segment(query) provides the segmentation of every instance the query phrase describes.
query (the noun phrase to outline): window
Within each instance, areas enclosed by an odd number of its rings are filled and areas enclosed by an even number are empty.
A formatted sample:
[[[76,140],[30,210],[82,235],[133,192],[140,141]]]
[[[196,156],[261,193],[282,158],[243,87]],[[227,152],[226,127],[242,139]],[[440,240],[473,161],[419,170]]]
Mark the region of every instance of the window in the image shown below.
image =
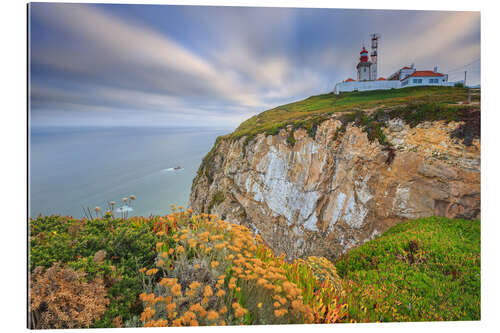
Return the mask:
[[[417,83],[419,81],[417,79],[413,79],[413,83]]]

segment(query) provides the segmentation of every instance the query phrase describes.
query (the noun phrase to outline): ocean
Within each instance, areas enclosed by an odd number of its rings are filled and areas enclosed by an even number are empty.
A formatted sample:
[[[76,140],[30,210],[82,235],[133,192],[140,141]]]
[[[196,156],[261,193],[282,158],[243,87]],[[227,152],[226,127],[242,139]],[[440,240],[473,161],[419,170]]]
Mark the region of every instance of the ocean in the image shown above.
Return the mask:
[[[231,129],[169,128],[137,127],[123,128],[66,128],[32,128],[30,132],[29,193],[30,217],[55,214],[80,218],[84,216],[83,208],[94,209],[97,205],[104,210],[110,200],[117,202],[115,209],[122,209],[122,197],[137,196],[131,205],[124,208],[130,216],[164,215],[170,213],[170,203],[187,207],[192,181],[203,158],[211,148],[218,136],[229,133]]]

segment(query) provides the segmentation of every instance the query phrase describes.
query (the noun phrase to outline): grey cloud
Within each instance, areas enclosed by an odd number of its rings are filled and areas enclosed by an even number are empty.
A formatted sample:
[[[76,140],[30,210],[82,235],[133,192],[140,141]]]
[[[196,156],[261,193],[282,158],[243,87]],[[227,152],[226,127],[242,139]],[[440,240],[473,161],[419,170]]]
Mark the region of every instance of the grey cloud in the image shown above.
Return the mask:
[[[354,76],[361,44],[368,41],[368,32],[381,32],[380,75],[388,75],[403,65],[415,62],[417,67],[425,69],[438,65],[443,69],[459,66],[479,56],[479,13],[326,10],[217,7],[182,7],[187,23],[195,25],[208,39],[195,45],[186,45],[140,20],[126,20],[122,17],[89,5],[38,4],[32,12],[35,21],[57,33],[42,40],[34,40],[32,46],[32,109],[36,119],[50,120],[49,115],[69,122],[72,116],[80,122],[85,116],[105,119],[110,114],[126,115],[132,123],[143,117],[153,117],[159,121],[197,122],[203,116],[210,124],[229,124],[233,126],[251,115],[268,108],[312,95],[331,91],[335,82]]]

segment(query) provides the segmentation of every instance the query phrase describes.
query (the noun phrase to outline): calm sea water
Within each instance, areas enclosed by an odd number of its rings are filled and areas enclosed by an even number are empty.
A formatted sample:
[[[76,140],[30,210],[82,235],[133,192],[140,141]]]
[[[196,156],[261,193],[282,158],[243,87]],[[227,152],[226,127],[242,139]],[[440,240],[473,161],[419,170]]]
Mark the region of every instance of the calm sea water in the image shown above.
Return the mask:
[[[120,203],[122,197],[132,195],[137,197],[128,216],[164,215],[170,212],[170,203],[187,206],[191,184],[202,159],[211,148],[217,136],[229,133],[229,129],[217,130],[194,128],[142,128],[32,128],[30,138],[30,217],[54,214],[84,217],[82,207],[88,207],[92,209],[97,206],[104,208],[109,200]],[[182,170],[172,170],[179,165]]]

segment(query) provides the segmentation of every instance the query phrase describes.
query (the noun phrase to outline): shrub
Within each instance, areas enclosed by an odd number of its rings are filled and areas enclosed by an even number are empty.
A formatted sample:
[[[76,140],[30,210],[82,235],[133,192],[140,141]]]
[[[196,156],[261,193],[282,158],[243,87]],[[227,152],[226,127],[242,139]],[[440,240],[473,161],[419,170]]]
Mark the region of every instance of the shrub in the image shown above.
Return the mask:
[[[84,273],[78,272],[66,267],[61,267],[58,262],[44,272],[42,267],[39,266],[31,275],[30,282],[30,327],[35,329],[54,328],[76,328],[89,327],[95,320],[100,318],[104,313],[110,300],[106,298],[107,291],[101,278],[97,278],[89,283],[84,281]]]
[[[288,133],[287,138],[287,142],[292,148],[295,145],[296,141],[296,140],[294,136],[294,132],[295,131],[291,130]]]
[[[144,326],[169,326],[294,323],[335,322],[341,317],[345,306],[330,301],[338,301],[338,296],[329,279],[317,279],[310,268],[301,262],[289,264],[284,261],[283,257],[275,257],[270,249],[265,246],[259,236],[253,237],[248,228],[219,220],[216,215],[200,214],[187,219],[176,219],[180,227],[179,232],[170,237],[166,237],[156,245],[158,253],[155,268],[142,268],[144,291],[140,296],[145,309],[141,316]],[[324,291],[316,292],[319,287],[325,287]]]
[[[85,272],[85,280],[89,282],[97,278],[101,279],[106,285],[110,303],[103,316],[90,325],[94,327],[114,327],[114,321],[116,317],[121,317],[124,323],[129,320],[135,315],[139,316],[143,309],[138,297],[142,290],[142,284],[138,277],[137,269],[145,265],[153,265],[155,257],[154,247],[158,239],[157,232],[161,231],[169,233],[175,226],[169,225],[166,219],[158,216],[149,218],[137,217],[126,219],[115,218],[109,215],[102,218],[77,220],[70,217],[53,216],[41,217],[31,220],[29,225],[30,229],[29,239],[30,245],[29,262],[30,272],[38,266],[45,268],[51,267],[54,263],[59,262],[72,269]],[[106,252],[106,256],[100,263],[94,260],[95,254],[100,251]]]

